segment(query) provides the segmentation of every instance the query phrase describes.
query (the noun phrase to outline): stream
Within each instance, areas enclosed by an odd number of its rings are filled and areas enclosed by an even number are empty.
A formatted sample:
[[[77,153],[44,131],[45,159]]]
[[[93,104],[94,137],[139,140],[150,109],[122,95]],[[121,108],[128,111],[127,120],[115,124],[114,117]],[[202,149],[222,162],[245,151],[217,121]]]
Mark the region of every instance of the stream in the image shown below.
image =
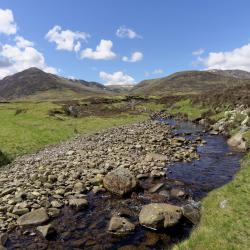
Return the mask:
[[[6,245],[8,249],[103,249],[118,249],[122,250],[145,249],[153,249],[157,250],[170,248],[175,244],[188,237],[194,228],[193,224],[184,218],[174,227],[160,231],[154,231],[140,226],[138,220],[138,215],[143,205],[155,202],[165,202],[181,206],[187,204],[189,200],[199,201],[206,196],[208,192],[229,182],[240,168],[240,160],[243,154],[232,149],[228,146],[224,137],[219,135],[211,135],[204,131],[203,127],[190,122],[167,120],[158,122],[165,122],[175,126],[174,133],[189,139],[193,139],[199,136],[208,143],[197,148],[201,160],[195,160],[191,162],[176,162],[166,168],[166,177],[157,179],[149,178],[140,181],[140,189],[132,193],[128,198],[119,198],[107,192],[98,194],[88,193],[89,208],[80,212],[76,212],[64,206],[61,216],[51,221],[57,230],[57,234],[46,241],[34,228],[18,229],[13,230],[9,235],[9,239]],[[118,213],[127,218],[137,226],[132,234],[124,236],[119,236],[108,233],[107,228],[111,215]],[[146,190],[158,183],[164,183],[164,190],[170,190],[176,188],[183,191],[185,195],[178,197],[169,197],[158,194],[159,192],[151,193]]]

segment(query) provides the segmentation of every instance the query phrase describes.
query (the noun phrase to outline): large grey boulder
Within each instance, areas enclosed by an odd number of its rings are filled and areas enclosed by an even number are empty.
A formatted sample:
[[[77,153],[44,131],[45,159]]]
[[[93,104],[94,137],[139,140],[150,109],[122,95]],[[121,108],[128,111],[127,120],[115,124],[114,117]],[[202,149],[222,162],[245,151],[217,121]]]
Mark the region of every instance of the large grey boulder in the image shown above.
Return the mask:
[[[103,182],[105,188],[109,191],[113,193],[121,196],[130,192],[136,187],[137,183],[135,176],[128,170],[124,168],[119,168],[110,172],[104,177]]]
[[[48,215],[45,208],[40,208],[35,210],[34,210],[26,214],[25,214],[18,218],[17,223],[20,227],[21,226],[38,225],[47,222],[49,219]]]
[[[139,215],[139,220],[140,224],[144,226],[155,230],[172,226],[178,223],[182,216],[182,211],[180,207],[164,203],[151,203],[151,204],[143,206],[143,207]]]

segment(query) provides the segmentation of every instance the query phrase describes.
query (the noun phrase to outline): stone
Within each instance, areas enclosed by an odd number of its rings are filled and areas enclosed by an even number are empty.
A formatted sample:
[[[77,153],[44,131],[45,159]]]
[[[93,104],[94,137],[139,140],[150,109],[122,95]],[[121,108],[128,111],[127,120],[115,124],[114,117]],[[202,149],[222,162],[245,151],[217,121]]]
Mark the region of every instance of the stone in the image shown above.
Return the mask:
[[[170,227],[178,223],[182,216],[182,211],[180,207],[164,203],[151,203],[151,204],[143,206],[142,210],[140,212],[139,216],[139,220],[140,224],[148,228],[150,228],[156,230],[158,229]]]
[[[23,226],[38,225],[47,222],[49,218],[47,213],[45,209],[44,208],[41,208],[34,210],[28,213],[23,215],[17,219],[17,223],[19,226]]]
[[[61,208],[63,205],[64,204],[56,200],[52,200],[54,201],[51,201],[51,206],[54,208]]]
[[[149,174],[139,174],[135,177],[139,180],[142,179],[145,179],[149,177]]]
[[[164,197],[169,198],[170,196],[170,195],[169,191],[165,190],[163,190],[159,192],[159,195],[164,196]]]
[[[145,158],[145,161],[167,161],[168,157],[164,155],[155,153],[148,153]]]
[[[71,198],[69,201],[69,206],[76,208],[77,210],[81,210],[87,207],[88,205],[88,201],[86,199],[80,198]]]
[[[136,179],[132,173],[127,169],[123,168],[119,168],[110,172],[104,177],[103,182],[105,188],[112,193],[119,195],[124,195],[130,192],[136,187],[137,183]]]
[[[247,144],[245,140],[243,134],[245,133],[239,132],[237,133],[230,138],[229,138],[227,142],[229,146],[234,147],[240,150],[246,150],[247,148]]]
[[[60,209],[56,208],[49,208],[48,211],[48,215],[53,218],[55,218],[59,216],[60,214]]]
[[[196,225],[197,224],[199,223],[201,215],[200,213],[200,209],[199,205],[194,204],[190,203],[191,204],[186,204],[186,205],[182,207],[183,216],[187,218],[189,221]]]
[[[51,183],[55,183],[57,180],[57,176],[53,175],[48,175],[48,181]]]
[[[150,193],[154,193],[158,191],[158,190],[164,186],[164,183],[159,183],[157,184],[156,184],[148,190]]]
[[[0,234],[0,246],[4,246],[6,243],[8,239],[8,234],[7,233],[4,233]]]
[[[74,185],[74,191],[77,193],[82,193],[86,190],[84,184],[81,182],[76,182]]]
[[[37,230],[42,234],[44,238],[47,238],[55,233],[56,231],[53,225],[49,224],[48,225],[40,226],[37,227]]]
[[[18,215],[20,216],[25,214],[29,212],[29,209],[28,208],[24,208],[14,207],[14,208],[12,212],[13,214]]]
[[[4,189],[0,195],[0,198],[6,195],[13,193],[15,190],[16,192],[16,188],[14,187],[12,188],[10,188]]]
[[[123,217],[115,215],[115,216],[112,217],[109,223],[108,230],[110,232],[114,234],[127,234],[133,232],[136,226],[127,219]]]
[[[54,192],[58,195],[64,196],[63,195],[65,194],[65,190],[62,188],[58,189]]]
[[[172,190],[171,188],[170,195],[170,196],[176,198],[183,197],[185,194],[186,193],[182,190],[177,188],[173,188]]]

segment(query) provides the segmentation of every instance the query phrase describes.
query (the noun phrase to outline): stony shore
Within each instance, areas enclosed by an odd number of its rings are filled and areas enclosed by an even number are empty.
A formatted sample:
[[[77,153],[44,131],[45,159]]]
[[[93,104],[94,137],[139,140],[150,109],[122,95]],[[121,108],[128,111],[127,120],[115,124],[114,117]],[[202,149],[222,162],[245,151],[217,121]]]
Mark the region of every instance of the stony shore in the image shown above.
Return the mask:
[[[21,157],[16,159],[13,163],[2,168],[0,172],[0,232],[7,232],[17,226],[34,225],[38,225],[48,221],[60,214],[60,209],[65,206],[71,206],[80,209],[84,208],[88,203],[86,194],[90,191],[94,193],[106,191],[105,187],[111,191],[104,180],[113,171],[117,169],[126,169],[136,180],[147,177],[158,178],[164,176],[167,165],[177,161],[191,161],[199,158],[196,149],[197,145],[204,143],[199,137],[194,141],[187,140],[183,135],[174,135],[172,127],[166,124],[159,123],[151,121],[109,129],[89,136],[79,137],[59,145],[49,147],[35,154]],[[41,228],[47,232],[49,228]],[[133,182],[132,189],[136,186]],[[117,222],[117,218],[112,220]],[[123,177],[120,178],[122,183]]]

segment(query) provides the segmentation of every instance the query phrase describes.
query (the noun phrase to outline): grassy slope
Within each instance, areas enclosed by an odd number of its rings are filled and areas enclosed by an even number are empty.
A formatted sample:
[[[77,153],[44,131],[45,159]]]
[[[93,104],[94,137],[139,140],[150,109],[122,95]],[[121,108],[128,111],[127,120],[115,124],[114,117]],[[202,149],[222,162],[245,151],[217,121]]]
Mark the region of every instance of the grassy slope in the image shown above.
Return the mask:
[[[189,249],[196,250],[200,250],[204,249],[209,250],[234,249],[245,250],[250,249],[250,218],[249,214],[250,210],[250,152],[242,162],[242,168],[235,177],[233,181],[223,187],[213,191],[203,200],[203,213],[201,221],[197,229],[194,231],[189,239],[181,243],[174,248],[176,250],[185,250]],[[221,208],[220,205],[222,201],[226,201],[226,208]]]
[[[209,110],[208,109],[200,106],[198,105],[193,105],[189,99],[184,99],[186,100],[182,100],[175,103],[169,110],[170,113],[175,114],[181,113],[182,114],[186,114],[190,120],[196,119],[200,117],[201,117],[202,113],[203,113]]]
[[[54,144],[67,139],[73,136],[77,133],[84,134],[94,132],[104,128],[120,125],[145,119],[145,115],[136,116],[132,115],[122,114],[111,118],[107,117],[94,117],[80,118],[62,117],[62,120],[52,117],[48,115],[48,110],[58,107],[57,105],[49,102],[36,103],[32,102],[20,103],[0,104],[0,149],[11,157],[27,153],[34,152],[50,144]],[[15,113],[17,109],[24,109],[27,111],[16,115]]]

